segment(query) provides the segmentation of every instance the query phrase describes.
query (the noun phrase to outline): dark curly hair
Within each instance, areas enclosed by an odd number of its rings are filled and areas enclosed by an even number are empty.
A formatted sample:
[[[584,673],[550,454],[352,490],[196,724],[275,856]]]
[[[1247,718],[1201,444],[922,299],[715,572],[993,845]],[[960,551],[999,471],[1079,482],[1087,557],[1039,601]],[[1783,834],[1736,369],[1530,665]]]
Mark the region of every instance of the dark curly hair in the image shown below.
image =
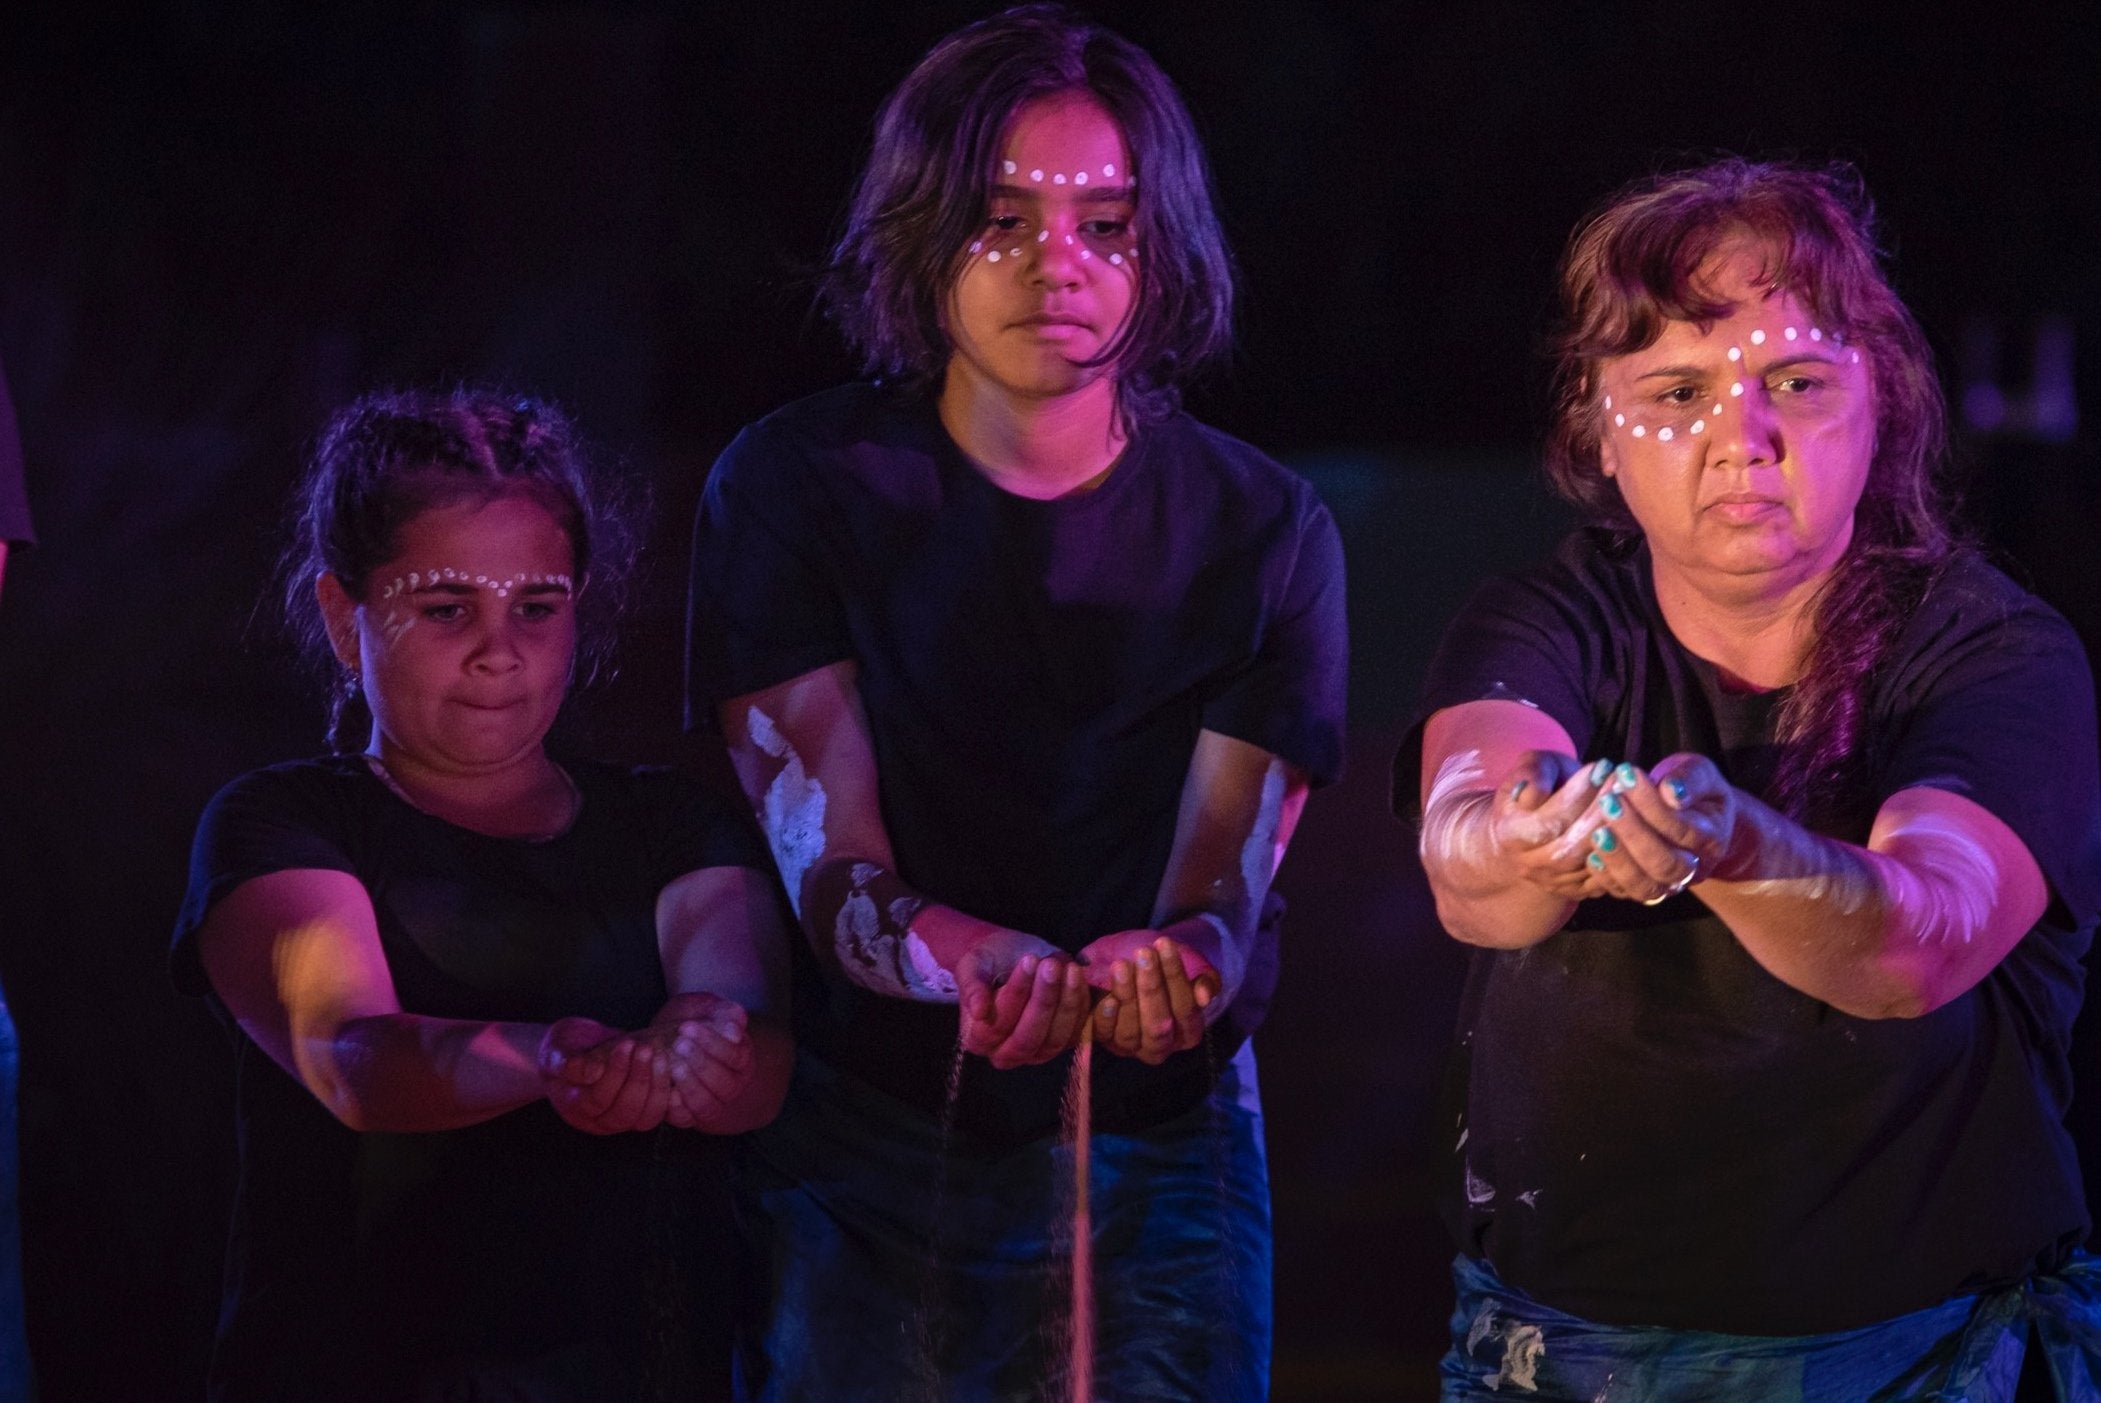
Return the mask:
[[[1858,776],[1867,685],[1906,618],[1957,546],[1941,477],[1947,453],[1944,398],[1923,333],[1889,284],[1877,243],[1874,209],[1856,170],[1844,164],[1819,168],[1728,158],[1635,182],[1606,200],[1573,234],[1561,265],[1553,420],[1546,446],[1546,470],[1556,489],[1627,543],[1639,534],[1614,482],[1603,475],[1599,456],[1604,417],[1595,389],[1600,362],[1654,343],[1668,320],[1711,322],[1732,310],[1702,280],[1724,245],[1747,244],[1763,254],[1765,280],[1794,294],[1867,358],[1876,409],[1875,448],[1848,549],[1814,599],[1812,651],[1778,718],[1782,756],[1769,798],[1796,817],[1849,810]]]
[[[641,504],[633,489],[597,468],[570,419],[544,400],[464,386],[448,392],[390,391],[366,395],[335,414],[324,428],[294,497],[294,536],[282,569],[286,618],[304,653],[339,681],[332,691],[328,739],[336,750],[359,748],[370,719],[356,680],[337,665],[314,590],[319,575],[331,572],[354,599],[365,595],[373,570],[395,557],[400,529],[424,511],[464,501],[484,502],[512,494],[530,495],[546,505],[569,538],[579,592],[577,674],[588,684],[607,665],[639,551]]]
[[[1235,270],[1214,211],[1210,176],[1192,121],[1173,84],[1143,49],[1057,5],[1032,3],[973,24],[942,39],[889,97],[878,115],[873,150],[855,189],[845,227],[822,278],[822,300],[871,374],[919,387],[937,382],[953,350],[940,315],[965,265],[965,247],[986,216],[1000,143],[1015,114],[1030,102],[1061,93],[1086,92],[1117,121],[1141,183],[1133,229],[1147,253],[1135,306],[1101,362],[1116,367],[1119,407],[1128,419],[1142,423],[1174,412],[1183,383],[1230,347]]]

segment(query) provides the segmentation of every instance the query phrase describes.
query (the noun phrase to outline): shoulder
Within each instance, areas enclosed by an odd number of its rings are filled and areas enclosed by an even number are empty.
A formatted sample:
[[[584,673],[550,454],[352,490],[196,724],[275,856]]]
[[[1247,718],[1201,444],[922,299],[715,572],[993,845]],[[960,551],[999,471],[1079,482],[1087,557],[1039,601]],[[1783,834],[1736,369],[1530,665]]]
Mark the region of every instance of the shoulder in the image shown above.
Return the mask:
[[[2063,616],[1975,551],[1965,549],[1953,556],[1932,579],[1898,640],[1893,661],[1913,692],[1982,663],[2033,669],[2083,684],[2090,675],[2080,638]]]
[[[678,843],[696,834],[714,838],[741,834],[753,825],[751,814],[741,799],[702,782],[698,777],[668,766],[628,766],[565,758],[563,762],[585,797],[587,813],[596,813],[599,830],[643,843]]]
[[[1244,441],[1179,412],[1142,430],[1148,437],[1147,451],[1156,456],[1179,488],[1210,493],[1243,510],[1300,523],[1331,521],[1327,510],[1307,479]]]
[[[1655,614],[1653,583],[1644,547],[1597,528],[1583,527],[1568,533],[1549,557],[1523,570],[1491,575],[1477,589],[1467,613],[1486,611],[1560,620],[1595,634],[1621,635],[1645,631]]]
[[[712,475],[712,481],[750,490],[788,474],[899,454],[927,453],[927,407],[924,398],[868,382],[851,382],[794,401],[742,429],[723,452]]]
[[[294,820],[363,805],[375,794],[377,783],[360,755],[335,754],[271,765],[240,776],[223,786],[205,806],[204,824],[252,816]]]

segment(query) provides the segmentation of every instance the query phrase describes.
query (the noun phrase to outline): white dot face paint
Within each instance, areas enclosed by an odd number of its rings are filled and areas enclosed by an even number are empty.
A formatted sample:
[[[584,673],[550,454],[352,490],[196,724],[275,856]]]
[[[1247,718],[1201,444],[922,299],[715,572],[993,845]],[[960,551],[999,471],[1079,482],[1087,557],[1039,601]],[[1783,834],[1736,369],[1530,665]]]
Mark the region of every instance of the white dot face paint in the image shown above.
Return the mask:
[[[1749,339],[1754,346],[1760,346],[1764,344],[1767,338],[1765,331],[1762,329],[1757,329],[1752,331]]]
[[[1690,433],[1695,435],[1702,434],[1705,430],[1705,422],[1700,420],[1695,420],[1691,426]]]
[[[1030,171],[1030,176],[1031,180],[1039,183],[1043,181],[1045,172],[1041,168]]]
[[[827,797],[821,783],[808,774],[800,756],[769,717],[754,706],[747,713],[747,732],[754,746],[783,765],[769,785],[763,798],[761,822],[794,910],[800,917],[803,880],[824,853],[826,839],[824,825]]]
[[[1015,162],[1011,160],[1005,160],[1001,163],[1003,172],[1010,175],[1017,173],[1017,166]]]
[[[1053,183],[1057,185],[1063,185],[1067,183],[1067,176],[1062,173],[1056,173],[1053,177]]]
[[[1614,419],[1614,423],[1616,427],[1625,427],[1625,414],[1615,414]]]
[[[1002,255],[998,250],[994,250],[987,255],[987,261],[995,264],[1001,261]]]
[[[1672,428],[1665,426],[1660,429],[1657,436],[1660,442],[1670,442],[1674,436]]]
[[[1114,178],[1117,167],[1112,163],[1103,165],[1101,171],[1103,178]]]
[[[1742,358],[1742,351],[1740,347],[1732,346],[1727,353],[1727,359],[1731,362],[1739,362]]]
[[[1810,338],[1812,342],[1821,342],[1824,338],[1824,334],[1820,328],[1812,327],[1809,333]]]
[[[1637,424],[1631,431],[1633,437],[1639,439],[1645,437],[1647,431],[1645,426]]]
[[[1792,342],[1798,339],[1798,333],[1795,327],[1790,326],[1783,329],[1783,336],[1786,341]]]
[[[1740,397],[1744,394],[1745,387],[1743,381],[1737,381],[1732,383],[1730,390],[1731,397]]]
[[[1085,171],[1079,171],[1073,177],[1073,184],[1083,186],[1087,184],[1089,177]]]
[[[1613,408],[1613,397],[1608,394],[1604,396],[1604,408],[1609,411]]]

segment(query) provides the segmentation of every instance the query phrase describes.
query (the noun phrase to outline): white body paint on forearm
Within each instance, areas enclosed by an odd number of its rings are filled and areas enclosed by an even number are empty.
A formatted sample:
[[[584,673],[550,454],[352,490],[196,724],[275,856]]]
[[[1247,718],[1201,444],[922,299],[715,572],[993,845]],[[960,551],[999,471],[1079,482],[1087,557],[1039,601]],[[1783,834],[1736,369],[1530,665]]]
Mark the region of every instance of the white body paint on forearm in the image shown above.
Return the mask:
[[[1479,787],[1486,776],[1479,749],[1471,749],[1449,755],[1439,767],[1425,805],[1421,842],[1421,855],[1448,863],[1458,862],[1478,866],[1493,854],[1484,816],[1493,802],[1493,793]]]
[[[833,926],[834,950],[841,965],[863,986],[895,996],[923,1001],[954,1001],[958,990],[953,975],[939,965],[923,939],[908,929],[920,903],[903,897],[892,902],[887,916],[867,889],[884,871],[874,864],[860,863],[853,866],[851,890],[841,904]]]
[[[1265,770],[1258,808],[1251,830],[1242,847],[1241,866],[1245,893],[1251,908],[1258,908],[1262,894],[1266,892],[1282,859],[1277,840],[1287,788],[1287,774],[1282,760],[1272,759]]]
[[[747,715],[747,731],[753,743],[769,756],[783,762],[783,767],[765,791],[761,821],[793,909],[800,918],[804,877],[824,854],[826,795],[821,783],[808,775],[801,758],[769,717],[754,706]]]
[[[1877,885],[1873,874],[1861,863],[1818,836],[1789,827],[1789,840],[1779,845],[1769,844],[1759,854],[1758,869],[1761,876],[1740,882],[1740,889],[1747,895],[1824,903],[1840,916],[1856,915],[1876,894]]]
[[[1911,926],[1915,940],[1926,945],[1969,945],[1989,922],[2005,876],[1988,851],[1958,826],[1928,814],[1915,815],[1887,835],[1891,845],[1901,847],[1901,854],[1885,853],[1880,864],[1893,910]]]

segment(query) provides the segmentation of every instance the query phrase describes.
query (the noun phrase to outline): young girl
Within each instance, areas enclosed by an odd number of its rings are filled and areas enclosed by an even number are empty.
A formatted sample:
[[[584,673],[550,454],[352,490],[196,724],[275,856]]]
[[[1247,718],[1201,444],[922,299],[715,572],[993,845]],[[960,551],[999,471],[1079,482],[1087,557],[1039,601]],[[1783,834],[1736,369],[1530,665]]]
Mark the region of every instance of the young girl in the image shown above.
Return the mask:
[[[630,1132],[670,1124],[726,1134],[764,1123],[777,1110],[790,1062],[774,887],[748,822],[668,773],[556,760],[544,748],[580,651],[603,646],[628,558],[623,533],[567,424],[549,406],[465,391],[371,397],[336,416],[306,480],[289,600],[340,672],[334,755],[253,772],[222,790],[203,815],[172,957],[179,984],[212,998],[236,1028],[241,1171],[211,1388],[214,1399],[477,1397],[632,1400],[673,1385],[690,1397],[691,1362],[663,1352],[684,1242],[668,1220],[691,1169],[677,1146]]]
[[[1025,7],[961,30],[938,45],[889,99],[826,285],[828,305],[877,377],[791,405],[741,434],[710,477],[696,532],[691,719],[721,726],[824,974],[799,1032],[807,1045],[782,1122],[742,1150],[740,1199],[773,1290],[739,1346],[744,1386],[754,1398],[1033,1397],[1064,1363],[1044,1321],[1062,1299],[1060,1100],[1083,1029],[1098,1043],[1092,1092],[1098,1394],[1234,1400],[1266,1397],[1270,1310],[1268,1197],[1249,1032],[1260,1020],[1276,971],[1268,888],[1309,788],[1339,768],[1345,651],[1339,538],[1308,485],[1253,450],[1178,413],[1176,386],[1227,347],[1232,281],[1192,123],[1169,82],[1143,51],[1054,7]]]

